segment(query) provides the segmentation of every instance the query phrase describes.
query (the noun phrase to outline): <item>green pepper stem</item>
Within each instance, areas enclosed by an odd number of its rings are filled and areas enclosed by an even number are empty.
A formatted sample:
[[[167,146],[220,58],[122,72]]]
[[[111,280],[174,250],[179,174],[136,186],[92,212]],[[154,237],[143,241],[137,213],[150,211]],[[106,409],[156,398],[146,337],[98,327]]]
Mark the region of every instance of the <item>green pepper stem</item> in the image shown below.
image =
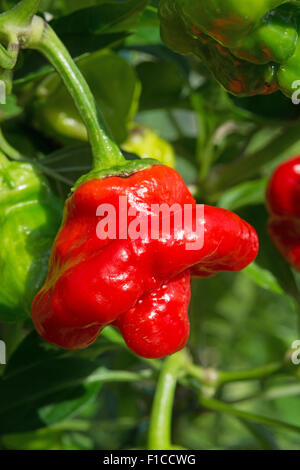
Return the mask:
[[[6,40],[8,45],[6,49],[1,43],[0,46],[0,67],[7,70],[12,70],[15,66],[18,56],[20,46],[23,40],[22,34],[22,30],[28,28],[31,22],[33,17],[37,11],[41,0],[23,0],[16,5],[16,6],[0,15],[0,24],[1,38]]]
[[[299,141],[299,132],[300,128],[298,122],[287,125],[278,135],[277,135],[261,149],[236,160],[232,163],[223,168],[222,167],[212,170],[206,181],[207,192],[211,194],[215,193],[217,194],[250,177],[255,176],[261,169],[266,164],[283,154],[286,150]]]
[[[223,384],[230,383],[240,381],[257,380],[264,379],[270,376],[280,372],[284,370],[285,364],[282,362],[267,364],[263,366],[248,370],[236,371],[229,371],[219,372],[218,379],[218,386],[225,385]]]
[[[8,49],[6,49],[1,43],[0,46],[0,67],[6,70],[10,70],[13,69],[16,63],[17,58],[18,54],[18,50],[13,49],[12,45],[9,45]]]
[[[170,449],[172,445],[171,440],[171,426],[172,412],[177,381],[180,376],[185,369],[184,366],[187,360],[187,353],[183,350],[167,358],[161,370],[154,398],[150,420],[150,423],[148,437],[148,450],[165,450]]]
[[[33,17],[39,8],[40,0],[23,0],[17,4],[17,5],[1,14],[0,15],[0,26],[1,34],[5,35],[10,43],[15,43],[15,46],[19,44],[18,39],[18,34],[23,28],[25,29],[29,26],[31,22]]]
[[[25,47],[35,49],[44,54],[60,75],[69,91],[86,126],[93,153],[95,169],[104,169],[124,164],[125,160],[119,148],[109,135],[109,134],[97,108],[94,98],[86,81],[65,47],[50,26],[38,17],[34,17],[28,42]]]
[[[16,24],[20,24],[24,25],[27,21],[29,23],[34,15],[38,11],[39,5],[41,0],[23,0],[18,3],[15,7],[8,11],[3,14],[4,18],[6,16],[12,21]]]

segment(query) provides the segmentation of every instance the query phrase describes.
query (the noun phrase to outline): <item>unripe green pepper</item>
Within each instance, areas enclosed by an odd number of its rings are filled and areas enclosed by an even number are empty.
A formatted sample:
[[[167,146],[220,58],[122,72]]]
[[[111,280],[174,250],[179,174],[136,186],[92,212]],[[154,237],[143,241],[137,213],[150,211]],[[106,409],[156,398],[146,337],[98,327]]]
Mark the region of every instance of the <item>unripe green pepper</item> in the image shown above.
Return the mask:
[[[128,125],[136,111],[140,90],[140,85],[134,69],[130,66],[126,60],[114,52],[103,50],[78,60],[78,66],[89,83],[97,104],[109,129],[118,143],[126,139]],[[54,72],[42,80],[35,92],[35,101],[30,103],[30,112],[32,116],[34,126],[46,134],[60,141],[68,143],[74,141],[88,141],[87,130],[74,103],[72,98],[58,74]]]
[[[299,42],[300,10],[296,2],[285,0],[253,0],[249,2],[242,2],[238,0],[189,0],[161,0],[160,5],[161,31],[163,39],[170,48],[182,53],[193,53],[199,56],[215,77],[229,92],[241,96],[248,96],[273,93],[279,89],[290,97],[295,90],[294,83],[300,76],[300,46]]]
[[[44,279],[47,273],[48,259],[52,243],[60,223],[61,213],[61,207],[58,201],[53,195],[46,181],[34,166],[28,163],[14,162],[9,162],[1,156],[0,165],[0,321],[15,321],[25,318],[29,313],[32,300]]]
[[[165,3],[169,5],[174,4],[174,9],[183,15],[184,21],[188,24],[194,24],[204,32],[228,47],[235,47],[237,43],[251,34],[256,27],[260,25],[260,20],[271,10],[285,3],[287,0],[253,0],[249,1],[231,0],[212,0],[208,1],[204,0],[170,0],[167,2],[162,2],[162,12],[165,7]]]
[[[175,155],[172,146],[166,141],[157,135],[152,129],[147,126],[139,124],[136,124],[130,129],[128,138],[122,145],[122,149],[126,151],[137,155],[142,158],[153,158],[168,166],[173,167],[175,166]]]

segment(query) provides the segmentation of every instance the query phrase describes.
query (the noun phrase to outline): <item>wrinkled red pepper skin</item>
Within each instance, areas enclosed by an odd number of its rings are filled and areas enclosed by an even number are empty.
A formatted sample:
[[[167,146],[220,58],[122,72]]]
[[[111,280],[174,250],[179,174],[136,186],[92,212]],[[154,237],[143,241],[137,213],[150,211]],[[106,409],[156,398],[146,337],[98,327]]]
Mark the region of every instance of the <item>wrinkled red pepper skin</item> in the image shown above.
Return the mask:
[[[171,216],[171,237],[155,239],[148,237],[108,240],[101,240],[97,237],[96,228],[99,221],[96,212],[100,204],[113,204],[118,217],[119,196],[127,196],[128,207],[135,208],[141,213],[149,215],[151,204],[192,204],[194,223],[196,215],[196,203],[179,174],[171,168],[161,165],[156,165],[125,177],[113,176],[102,179],[93,179],[80,185],[69,198],[66,203],[63,222],[53,247],[48,277],[44,286],[35,298],[32,308],[32,319],[40,335],[50,342],[68,349],[85,348],[94,341],[105,326],[111,324],[119,328],[129,348],[141,356],[149,358],[159,358],[173,353],[185,347],[189,333],[188,309],[190,298],[190,276],[209,277],[221,271],[234,271],[242,269],[255,259],[258,249],[258,240],[255,230],[247,223],[229,211],[215,207],[205,206],[201,222],[204,226],[204,246],[196,250],[186,250],[186,243],[195,238],[195,226],[184,226],[184,233],[175,223]]]
[[[116,320],[115,324],[120,330],[129,348],[139,355],[150,358],[159,358],[169,355],[173,351],[177,351],[181,349],[186,345],[189,335],[190,325],[189,327],[188,310],[190,299],[190,274],[188,270],[173,279],[139,300],[135,306],[123,314]]]
[[[300,155],[279,165],[274,172],[268,184],[266,196],[266,204],[270,217],[268,225],[269,234],[273,242],[286,261],[300,271]]]

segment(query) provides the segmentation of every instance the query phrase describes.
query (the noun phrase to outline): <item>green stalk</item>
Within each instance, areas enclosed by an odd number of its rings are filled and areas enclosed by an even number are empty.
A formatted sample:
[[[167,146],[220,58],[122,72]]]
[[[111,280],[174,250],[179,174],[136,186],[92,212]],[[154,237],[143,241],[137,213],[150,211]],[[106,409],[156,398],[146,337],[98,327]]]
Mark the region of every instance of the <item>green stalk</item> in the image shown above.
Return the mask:
[[[26,34],[36,12],[37,12],[40,2],[40,0],[23,0],[14,7],[0,15],[0,36],[1,40],[6,42],[8,47],[6,53],[7,54],[6,61],[8,66],[1,65],[5,68],[13,68],[16,62],[20,47],[21,47],[26,39]],[[3,50],[1,56],[1,62],[4,63],[5,55]]]
[[[40,0],[23,0],[11,9],[1,14],[0,15],[0,40],[6,43],[7,48],[0,44],[0,67],[6,70],[11,70],[14,68],[18,58],[19,50],[23,43],[26,37],[24,34],[30,25],[33,17],[37,11],[39,6]]]
[[[12,45],[9,45],[8,49],[6,49],[1,43],[0,45],[0,67],[4,69],[9,70],[13,69],[16,63],[18,54],[18,50],[15,50]]]
[[[124,164],[125,160],[119,148],[109,135],[97,108],[94,98],[86,81],[65,47],[50,26],[38,17],[34,17],[26,48],[35,49],[42,53],[56,69],[69,91],[86,126],[92,148],[94,160],[94,168],[100,170]]]
[[[212,369],[206,369],[200,366],[194,364],[190,364],[187,374],[197,380],[204,385],[216,390],[220,387],[228,383],[243,381],[259,380],[267,378],[277,373],[286,372],[286,366],[284,362],[277,362],[275,363],[267,364],[253,369],[236,371],[223,371]]]
[[[172,445],[171,438],[171,423],[173,406],[176,386],[178,379],[185,370],[185,366],[187,361],[187,356],[185,350],[183,350],[167,358],[162,367],[157,385],[152,408],[150,420],[150,424],[148,436],[148,450],[166,450],[170,449]]]
[[[2,169],[8,166],[9,165],[9,161],[3,152],[0,149],[0,169]]]
[[[217,385],[220,386],[228,383],[240,381],[257,380],[263,379],[269,377],[274,374],[283,371],[285,365],[282,361],[277,363],[273,363],[269,364],[256,368],[248,370],[234,371],[223,371],[225,372],[220,371],[218,375]]]
[[[275,137],[272,141],[267,143],[263,148],[257,151],[237,160],[223,168],[221,166],[212,171],[208,177],[207,186],[207,190],[211,193],[217,193],[247,179],[255,175],[268,163],[281,155],[291,146],[298,142],[299,138],[299,123],[293,123],[282,130],[279,135]]]
[[[255,401],[269,401],[274,400],[280,398],[285,398],[289,397],[300,396],[300,386],[299,382],[295,382],[297,383],[292,383],[287,385],[277,386],[272,387],[265,390],[260,391],[256,393],[231,400],[230,400],[229,404],[233,405],[234,404],[240,404],[249,403]]]
[[[0,16],[0,24],[4,23],[9,24],[20,25],[24,26],[27,22],[28,25],[34,15],[38,10],[40,2],[40,0],[23,0],[14,7],[6,12],[2,13]]]
[[[103,383],[120,382],[136,382],[144,380],[148,380],[152,378],[152,371],[148,369],[149,370],[143,370],[139,372],[135,372],[118,370],[106,370],[105,368],[101,369],[101,368],[90,376],[88,380],[89,383],[97,382],[101,381]]]
[[[0,150],[3,152],[12,159],[15,160],[20,160],[23,158],[22,157],[19,152],[10,145],[5,138],[1,129],[0,130]]]

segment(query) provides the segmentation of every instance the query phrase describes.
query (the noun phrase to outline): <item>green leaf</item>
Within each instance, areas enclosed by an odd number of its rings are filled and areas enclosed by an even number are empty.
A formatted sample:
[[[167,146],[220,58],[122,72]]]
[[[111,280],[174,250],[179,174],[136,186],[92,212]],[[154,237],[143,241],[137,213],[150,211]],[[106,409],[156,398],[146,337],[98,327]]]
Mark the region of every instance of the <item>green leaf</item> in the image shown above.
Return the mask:
[[[10,360],[0,381],[0,433],[4,434],[31,431],[63,421],[74,414],[98,392],[102,382],[102,377],[99,373],[99,365],[96,361],[75,356],[45,343],[36,333],[32,333],[23,341]]]
[[[233,187],[223,193],[218,203],[218,206],[229,210],[234,211],[242,207],[250,205],[255,205],[264,203],[265,197],[265,190],[267,182],[267,179],[260,179],[242,183]]]
[[[282,294],[284,293],[282,288],[278,282],[275,276],[268,270],[264,269],[256,263],[254,262],[247,267],[243,270],[243,273],[253,280],[257,285],[263,288],[271,291],[277,294]]]
[[[115,48],[120,47],[120,44],[131,34],[126,31],[107,34],[92,34],[88,32],[83,36],[79,34],[69,35],[65,37],[61,37],[65,45],[73,58],[77,59],[84,55],[86,56],[88,53],[92,53],[106,48]]]
[[[164,107],[178,107],[184,98],[184,92],[185,80],[183,75],[180,71],[178,65],[173,62],[157,61],[149,62],[141,62],[136,69],[140,80],[142,84],[142,92],[140,100],[140,110],[147,110],[158,109]]]
[[[64,41],[70,53],[74,60],[78,60],[83,56],[110,47],[115,47],[125,39],[128,37],[129,32],[124,32],[100,35],[90,34],[88,32],[83,36],[68,36]],[[15,90],[21,89],[26,84],[35,82],[45,77],[54,72],[53,66],[47,64],[46,60],[41,55],[35,51],[30,50],[22,51],[24,64],[16,71],[13,84]]]
[[[128,46],[135,46],[138,44],[139,48],[142,45],[162,44],[160,36],[159,20],[157,11],[154,7],[148,6],[143,12],[139,21],[135,27],[136,32],[127,39],[126,44]]]
[[[48,428],[40,430],[29,433],[12,434],[2,437],[2,442],[4,443],[6,450],[46,450],[64,450],[61,441],[62,435],[61,431],[53,430]]]
[[[18,3],[18,0],[1,0],[0,3],[0,11],[3,12],[4,12],[13,7]]]
[[[299,118],[300,111],[299,106],[295,106],[290,98],[286,97],[280,91],[269,95],[260,95],[248,97],[241,99],[233,95],[229,95],[230,99],[234,102],[236,106],[248,111],[265,123],[277,121],[285,122],[288,120],[294,120]]]
[[[247,113],[236,107],[229,98],[227,93],[216,83],[206,80],[191,96],[191,101],[196,113],[198,125],[198,142],[197,157],[200,164],[200,180],[206,184],[206,179],[211,166],[216,160],[220,160],[223,165],[239,156],[243,149],[246,140],[253,130],[253,124],[248,117]],[[197,81],[201,80],[200,76]]]
[[[190,190],[193,188],[196,182],[196,177],[195,179],[196,172],[196,168],[191,162],[186,159],[179,156],[176,156],[176,169],[180,174],[184,180],[187,185],[191,185]]]
[[[68,34],[75,35],[79,35],[84,34],[88,31],[90,33],[100,34],[124,31],[128,30],[133,27],[139,18],[139,16],[148,3],[148,0],[129,0],[125,1],[105,0],[101,0],[99,5],[79,10],[59,19],[55,20],[51,23],[58,34],[64,39]]]
[[[57,19],[51,20],[51,26],[55,31],[68,49],[72,57],[76,58],[117,44],[123,40],[129,35],[128,31],[132,29],[138,21],[142,12],[148,3],[148,0],[133,0],[121,1],[109,0],[99,1],[89,3],[99,5],[79,10]],[[34,51],[23,51],[23,63],[20,63],[15,75],[14,86],[19,86],[39,78],[51,72],[53,69],[47,66],[44,58]],[[83,7],[83,2],[80,7],[78,4],[75,9]]]
[[[21,114],[22,113],[22,109],[18,106],[16,98],[14,95],[8,95],[6,99],[6,104],[0,104],[0,122],[13,118]]]

